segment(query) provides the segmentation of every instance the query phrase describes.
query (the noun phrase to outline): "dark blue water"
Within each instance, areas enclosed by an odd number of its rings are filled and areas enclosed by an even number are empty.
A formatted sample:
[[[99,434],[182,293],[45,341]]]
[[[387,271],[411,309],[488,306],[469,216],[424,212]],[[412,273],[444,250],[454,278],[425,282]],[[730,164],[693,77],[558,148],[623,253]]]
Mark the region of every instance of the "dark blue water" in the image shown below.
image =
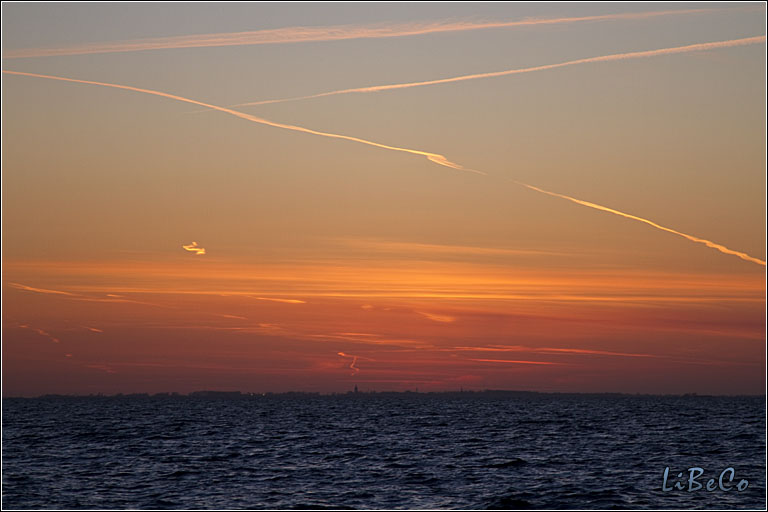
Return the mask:
[[[486,393],[414,394],[292,395],[225,397],[104,397],[12,399],[3,400],[2,462],[3,508],[261,509],[316,508],[350,509],[627,508],[709,508],[728,509],[765,508],[765,398],[740,397],[675,397],[600,395],[555,395]],[[678,473],[697,466],[706,471],[696,482],[718,477],[725,468],[733,467],[736,475],[729,491],[662,490],[663,469],[669,466],[673,485]],[[749,481],[743,493],[734,488],[740,479]]]

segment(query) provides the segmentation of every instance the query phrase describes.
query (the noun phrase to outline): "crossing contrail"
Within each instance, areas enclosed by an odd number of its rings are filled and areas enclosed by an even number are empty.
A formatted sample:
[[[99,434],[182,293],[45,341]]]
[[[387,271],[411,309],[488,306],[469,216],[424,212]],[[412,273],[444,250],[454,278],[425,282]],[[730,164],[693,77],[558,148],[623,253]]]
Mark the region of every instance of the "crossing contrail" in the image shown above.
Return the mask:
[[[653,227],[685,238],[693,242],[700,243],[726,254],[733,255],[745,260],[765,266],[766,262],[742,252],[735,251],[717,243],[704,239],[683,233],[673,229],[662,226],[650,220],[640,217],[622,212],[611,208],[586,201],[581,200],[565,195],[549,191],[517,181],[511,180],[515,183],[541,193],[560,198],[591,208],[610,213],[640,222],[644,223]]]
[[[422,156],[439,165],[459,170],[484,175],[488,173],[464,167],[449,160],[444,156],[439,154],[382,144],[355,137],[319,131],[293,125],[278,123],[227,108],[210,104],[184,97],[159,91],[123,85],[32,73],[4,70],[3,73],[24,76],[101,86],[133,91],[167,98],[201,106],[222,112],[253,122],[279,128],[326,137],[346,140],[385,149]]]
[[[546,25],[601,21],[642,19],[662,16],[716,12],[723,10],[716,8],[673,10],[584,16],[580,17],[539,19],[531,18],[514,21],[446,21],[409,23],[390,25],[380,24],[307,27],[287,27],[243,32],[203,34],[139,39],[109,43],[96,43],[58,48],[34,48],[7,51],[3,57],[7,59],[112,53],[200,47],[215,47],[272,44],[331,41],[359,39],[388,38],[422,35],[436,33]]]
[[[252,122],[289,130],[326,137],[347,140],[385,149],[422,156],[439,165],[455,169],[489,176],[485,172],[468,168],[449,160],[444,155],[422,151],[386,145],[354,137],[313,130],[293,125],[278,123],[230,109],[171,94],[158,91],[115,84],[22,72],[3,70],[6,74],[25,76],[116,88],[158,96],[206,107],[232,115]],[[541,193],[571,201],[592,208],[610,213],[641,222],[661,230],[675,234],[694,242],[700,243],[726,254],[737,256],[742,259],[765,266],[766,262],[741,252],[735,251],[714,242],[689,235],[660,225],[650,220],[621,212],[610,208],[541,189],[521,182],[510,180],[517,184]]]
[[[374,86],[338,90],[309,95],[236,104],[230,106],[251,106],[294,101],[337,95],[355,93],[369,93],[390,90],[426,86],[496,77],[540,71],[581,64],[651,57],[657,56],[700,51],[729,47],[755,44],[766,41],[766,36],[756,36],[747,38],[696,44],[652,50],[614,54],[580,59],[559,63],[494,72],[467,75],[426,81]]]

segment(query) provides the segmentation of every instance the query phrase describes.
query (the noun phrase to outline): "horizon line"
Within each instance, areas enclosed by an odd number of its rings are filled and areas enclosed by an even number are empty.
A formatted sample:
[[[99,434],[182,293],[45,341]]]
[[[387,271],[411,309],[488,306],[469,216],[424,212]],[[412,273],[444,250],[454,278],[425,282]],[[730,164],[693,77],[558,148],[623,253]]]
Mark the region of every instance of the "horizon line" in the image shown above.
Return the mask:
[[[140,392],[105,394],[101,392],[86,394],[72,394],[50,393],[32,396],[1,396],[0,400],[11,399],[70,398],[126,398],[131,397],[156,398],[213,398],[236,397],[245,398],[287,395],[306,395],[328,397],[335,396],[389,394],[420,394],[424,395],[435,394],[491,394],[496,393],[521,394],[562,395],[602,395],[676,397],[766,397],[766,393],[760,394],[720,394],[700,393],[695,391],[680,393],[662,393],[607,391],[547,391],[508,389],[448,389],[436,391],[419,391],[417,386],[413,391],[409,389],[400,391],[393,390],[337,391],[330,392],[293,390],[289,391],[268,391],[258,392],[234,390],[196,390],[185,393],[175,391],[151,392]]]

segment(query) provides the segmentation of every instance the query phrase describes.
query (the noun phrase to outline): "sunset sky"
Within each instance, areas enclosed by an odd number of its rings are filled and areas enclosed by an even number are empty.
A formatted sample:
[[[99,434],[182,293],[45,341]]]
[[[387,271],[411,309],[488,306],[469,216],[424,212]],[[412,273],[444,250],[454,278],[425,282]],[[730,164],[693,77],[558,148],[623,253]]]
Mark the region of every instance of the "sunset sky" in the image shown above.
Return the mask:
[[[766,325],[766,15],[764,3],[478,4],[205,4],[76,4],[2,3],[3,396],[215,390],[254,392],[306,391],[503,389],[594,392],[751,394],[764,392]]]

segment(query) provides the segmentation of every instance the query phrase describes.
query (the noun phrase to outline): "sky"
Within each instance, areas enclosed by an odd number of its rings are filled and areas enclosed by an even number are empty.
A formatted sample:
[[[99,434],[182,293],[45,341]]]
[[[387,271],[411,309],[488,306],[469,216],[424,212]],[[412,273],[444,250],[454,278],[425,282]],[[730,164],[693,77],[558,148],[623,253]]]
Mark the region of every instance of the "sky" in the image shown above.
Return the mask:
[[[504,389],[563,392],[763,394],[766,365],[766,11],[763,3],[401,3],[304,4],[300,3],[2,3],[2,396],[226,390],[257,392],[421,391]]]

